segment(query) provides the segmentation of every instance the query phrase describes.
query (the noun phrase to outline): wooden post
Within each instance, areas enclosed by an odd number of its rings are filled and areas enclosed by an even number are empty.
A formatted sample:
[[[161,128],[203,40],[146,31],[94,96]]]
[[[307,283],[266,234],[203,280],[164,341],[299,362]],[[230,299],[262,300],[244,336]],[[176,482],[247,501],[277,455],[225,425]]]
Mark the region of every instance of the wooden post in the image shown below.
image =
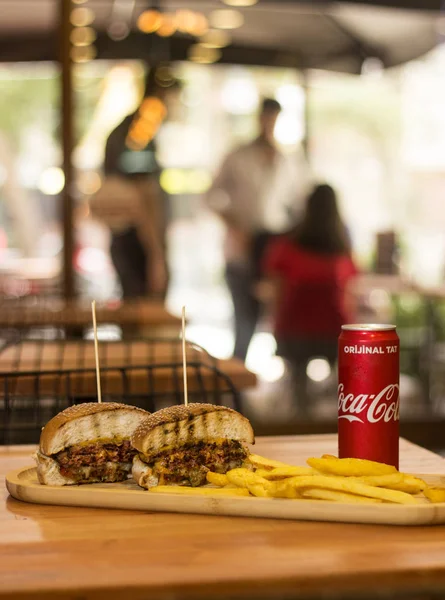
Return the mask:
[[[65,178],[65,184],[61,197],[61,206],[62,210],[64,247],[63,254],[63,294],[66,300],[73,298],[75,294],[73,266],[73,180],[72,154],[74,142],[73,137],[73,100],[72,77],[72,62],[70,54],[71,49],[70,36],[72,28],[70,20],[72,5],[72,0],[59,0],[60,6],[59,51],[59,59],[61,70],[61,137],[63,156],[63,170]]]
[[[310,102],[309,79],[309,75],[307,70],[302,71],[303,81],[303,87],[305,95],[304,114],[304,135],[302,143],[304,153],[308,166],[310,163],[310,117],[309,106]]]

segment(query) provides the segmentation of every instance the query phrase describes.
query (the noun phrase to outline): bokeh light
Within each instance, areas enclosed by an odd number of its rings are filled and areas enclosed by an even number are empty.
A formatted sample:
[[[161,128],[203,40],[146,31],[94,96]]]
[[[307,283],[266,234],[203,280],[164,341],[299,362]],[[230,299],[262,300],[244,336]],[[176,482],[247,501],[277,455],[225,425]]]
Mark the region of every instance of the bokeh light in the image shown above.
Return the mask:
[[[96,193],[100,189],[102,182],[101,178],[98,172],[94,171],[86,171],[81,173],[78,179],[77,185],[80,193],[86,195],[91,195]]]
[[[248,7],[257,4],[258,0],[222,0],[223,3],[230,6],[237,7]]]
[[[137,21],[137,25],[140,30],[144,33],[153,33],[157,31],[161,25],[163,21],[163,17],[158,11],[152,10],[142,12]]]
[[[259,102],[259,93],[257,88],[255,82],[248,72],[242,74],[242,76],[233,77],[227,80],[222,89],[221,94],[222,105],[227,112],[238,115],[249,114],[253,112],[257,109]]]
[[[205,15],[200,13],[195,13],[195,21],[194,25],[189,32],[192,35],[199,37],[206,34],[209,29],[209,24],[208,20]]]
[[[184,9],[176,11],[176,18],[177,28],[179,32],[186,33],[190,33],[194,29],[197,17],[197,13],[191,10]]]
[[[120,41],[124,39],[129,35],[130,31],[129,27],[127,23],[123,21],[113,21],[109,26],[107,30],[108,34],[110,38],[116,41]]]
[[[60,193],[64,188],[65,180],[64,174],[61,168],[55,167],[51,167],[44,170],[41,174],[38,181],[38,188],[43,194],[50,195],[56,195]]]
[[[212,181],[212,177],[208,171],[201,169],[190,169],[168,168],[163,170],[160,179],[161,188],[167,193],[171,195],[188,194],[192,195],[197,194],[202,194],[208,191]]]
[[[316,382],[321,382],[326,380],[330,376],[331,372],[331,368],[328,361],[323,358],[315,358],[310,361],[307,366],[306,373],[309,379]]]
[[[166,13],[162,15],[162,21],[156,32],[158,36],[165,37],[169,37],[173,35],[177,30],[177,25],[175,15],[170,13]]]
[[[210,29],[205,35],[201,37],[200,42],[203,46],[210,48],[222,48],[228,46],[232,40],[230,34],[226,31],[214,29]]]
[[[70,39],[71,43],[75,46],[87,46],[93,43],[96,39],[96,34],[93,28],[89,27],[76,27],[71,31]]]
[[[95,47],[90,45],[91,46],[76,46],[71,49],[70,55],[73,62],[78,63],[85,63],[93,60],[96,56],[97,52]]]
[[[90,8],[86,7],[77,7],[72,10],[70,17],[71,24],[76,27],[85,27],[92,24],[95,17],[94,13]]]
[[[230,9],[218,9],[211,12],[209,19],[210,23],[214,28],[219,29],[235,29],[241,27],[244,23],[244,17],[242,13],[238,11]]]
[[[215,48],[209,48],[201,44],[193,44],[189,49],[188,56],[191,61],[201,64],[211,64],[217,62],[220,58],[222,54],[221,51]]]

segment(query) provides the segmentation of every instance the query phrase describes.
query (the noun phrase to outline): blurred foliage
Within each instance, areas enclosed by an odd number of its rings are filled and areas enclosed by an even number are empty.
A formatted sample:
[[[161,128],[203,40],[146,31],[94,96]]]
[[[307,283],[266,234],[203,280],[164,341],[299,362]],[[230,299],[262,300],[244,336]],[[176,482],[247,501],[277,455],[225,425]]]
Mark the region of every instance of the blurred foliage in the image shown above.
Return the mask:
[[[36,66],[36,72],[33,77],[30,72],[30,67],[23,73],[11,66],[3,66],[0,70],[0,131],[5,134],[14,149],[18,149],[24,130],[36,123],[41,122],[51,129],[51,136],[56,137],[56,128],[59,97],[58,84],[55,67],[47,65],[45,69],[40,66]]]
[[[15,150],[19,149],[22,136],[25,130],[33,125],[41,123],[56,142],[59,136],[60,87],[57,66],[48,64],[25,67],[5,65],[0,68],[0,131],[5,135]],[[100,97],[103,78],[103,74],[87,71],[88,65],[80,65],[75,68],[73,80],[76,107],[75,140],[80,139],[87,130],[92,119],[96,105]]]
[[[309,117],[314,130],[322,130],[339,124],[361,132],[370,138],[385,144],[399,139],[401,132],[400,95],[396,81],[386,77],[373,79],[323,73],[320,86],[316,78],[310,92]]]
[[[73,84],[75,96],[76,110],[75,135],[77,141],[81,139],[87,132],[94,115],[95,110],[101,94],[104,74],[92,74],[88,64],[86,65],[77,65],[74,70]]]

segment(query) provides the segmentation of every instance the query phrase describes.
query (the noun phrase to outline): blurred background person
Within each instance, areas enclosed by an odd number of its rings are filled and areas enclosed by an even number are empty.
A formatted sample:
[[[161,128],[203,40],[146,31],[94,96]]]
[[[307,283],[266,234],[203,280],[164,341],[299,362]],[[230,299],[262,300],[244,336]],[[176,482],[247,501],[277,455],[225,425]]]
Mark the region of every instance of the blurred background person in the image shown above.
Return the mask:
[[[176,80],[169,81],[168,86],[159,84],[156,75],[156,69],[152,67],[147,78],[144,96],[137,110],[126,117],[110,134],[106,143],[104,166],[105,181],[90,202],[92,214],[107,225],[111,232],[110,255],[122,288],[122,294],[125,299],[139,297],[155,293],[165,294],[168,282],[165,240],[167,216],[166,199],[159,185],[161,169],[156,158],[156,134],[167,114],[168,101],[179,85]]]
[[[308,197],[304,215],[300,223],[288,234],[271,241],[266,251],[263,264],[273,300],[274,328],[277,345],[277,354],[289,361],[297,404],[300,414],[306,412],[308,408],[306,367],[310,359],[319,356],[326,357],[332,366],[337,358],[337,343],[342,324],[353,321],[353,308],[347,292],[347,284],[358,273],[351,255],[351,248],[347,229],[339,214],[335,191],[328,185],[318,185]]]
[[[282,107],[275,99],[264,98],[259,115],[259,134],[256,139],[234,150],[227,155],[207,195],[207,205],[222,218],[226,226],[226,237],[224,251],[226,263],[226,280],[233,302],[235,326],[235,336],[234,355],[244,361],[260,315],[260,303],[255,294],[254,285],[258,277],[263,249],[270,236],[288,229],[299,208],[302,184],[299,180],[297,168],[290,157],[283,154],[277,147],[274,136],[275,125]]]

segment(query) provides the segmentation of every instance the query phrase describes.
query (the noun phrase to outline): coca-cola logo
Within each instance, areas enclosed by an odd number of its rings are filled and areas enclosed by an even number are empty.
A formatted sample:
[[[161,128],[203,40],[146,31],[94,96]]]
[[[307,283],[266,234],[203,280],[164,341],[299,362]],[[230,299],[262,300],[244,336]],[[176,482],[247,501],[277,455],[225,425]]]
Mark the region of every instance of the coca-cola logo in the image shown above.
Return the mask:
[[[344,384],[340,383],[338,387],[338,405],[339,419],[345,419],[351,422],[363,422],[376,423],[382,421],[386,422],[399,420],[399,384],[389,384],[377,394],[359,394],[355,397],[352,393],[348,394],[344,394]]]

